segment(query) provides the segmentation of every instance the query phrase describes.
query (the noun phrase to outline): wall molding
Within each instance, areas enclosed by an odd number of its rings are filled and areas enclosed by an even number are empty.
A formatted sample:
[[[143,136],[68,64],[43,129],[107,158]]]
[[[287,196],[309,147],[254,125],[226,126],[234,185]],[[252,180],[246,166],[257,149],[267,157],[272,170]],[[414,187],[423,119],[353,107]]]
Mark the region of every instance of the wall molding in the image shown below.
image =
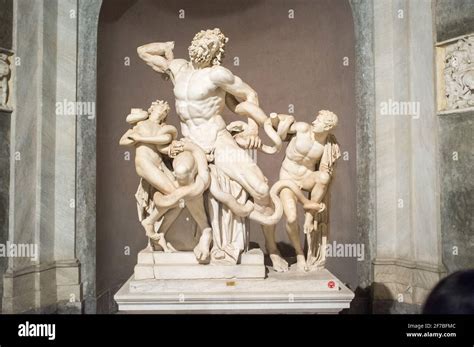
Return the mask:
[[[403,303],[419,305],[423,304],[432,289],[447,272],[440,267],[435,270],[431,264],[415,264],[415,262],[409,262],[402,260],[389,259],[376,262],[374,260],[374,276],[373,297],[374,301],[383,300],[391,300]]]
[[[82,305],[81,300],[82,286],[80,282],[80,264],[75,258],[68,261],[51,262],[44,264],[38,264],[14,271],[8,270],[3,277],[4,287],[2,306],[3,313],[34,312],[41,312],[54,313],[56,310],[56,305],[61,302],[63,307],[68,309],[70,313],[81,312]]]

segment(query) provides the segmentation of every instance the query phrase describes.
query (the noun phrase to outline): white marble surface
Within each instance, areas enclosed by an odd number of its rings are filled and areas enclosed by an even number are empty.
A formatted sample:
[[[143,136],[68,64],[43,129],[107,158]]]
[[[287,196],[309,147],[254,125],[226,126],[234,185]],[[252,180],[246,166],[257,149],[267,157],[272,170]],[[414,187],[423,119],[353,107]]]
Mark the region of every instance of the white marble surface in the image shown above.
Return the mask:
[[[243,253],[241,256],[240,264],[235,265],[203,264],[199,264],[193,252],[185,252],[167,253],[159,251],[153,251],[146,249],[139,252],[137,264],[134,269],[134,277],[136,280],[159,279],[221,279],[244,278],[263,279],[265,276],[265,269],[263,252],[259,249],[253,249]]]
[[[15,57],[19,59],[14,66],[12,102],[14,109],[11,126],[11,160],[9,240],[17,244],[35,244],[40,252],[38,261],[25,257],[10,257],[4,284],[6,289],[3,296],[4,310],[9,313],[32,311],[46,307],[55,307],[59,301],[69,301],[72,295],[79,303],[81,291],[79,276],[79,264],[75,259],[75,205],[70,203],[75,197],[76,172],[75,167],[75,117],[56,115],[56,102],[65,99],[75,102],[76,90],[76,19],[70,17],[70,11],[77,8],[77,0],[66,0],[59,3],[21,0],[14,2],[14,33],[13,38]]]
[[[412,156],[412,178],[411,182],[412,188],[412,207],[415,217],[412,221],[413,234],[412,239],[416,261],[427,263],[443,267],[441,256],[440,205],[439,169],[438,122],[436,113],[434,52],[432,4],[428,1],[409,2],[410,21],[409,26],[413,28],[410,33],[410,44],[409,48],[411,65],[410,66],[410,84],[411,98],[420,102],[421,110],[420,119],[414,122],[410,136]]]
[[[136,281],[133,277],[127,281],[114,297],[119,306],[119,311],[152,313],[189,312],[198,313],[202,312],[213,313],[336,313],[349,306],[355,295],[327,270],[305,273],[297,272],[294,266],[287,273],[277,273],[270,270],[266,279],[256,280],[243,279],[223,280],[156,280]]]
[[[376,142],[376,252],[374,264],[374,281],[379,284],[375,289],[375,298],[397,300],[401,294],[409,303],[422,304],[424,296],[416,294],[416,288],[429,289],[438,281],[443,272],[440,247],[441,241],[439,215],[438,146],[434,88],[434,59],[433,22],[431,2],[423,1],[382,0],[374,2],[374,23]],[[409,103],[418,108],[418,114],[392,112],[388,114],[382,113],[382,105],[390,101],[396,104]],[[415,274],[433,273],[428,283],[418,284],[414,276],[401,276],[407,272]]]
[[[75,165],[76,159],[76,118],[82,115],[57,114],[55,128],[55,150],[56,154],[55,177],[55,243],[54,247],[55,259],[73,259],[75,255],[75,193],[76,169]],[[77,0],[67,0],[58,2],[57,33],[57,42],[56,91],[55,102],[69,101],[76,102],[76,90],[77,22],[77,18],[71,18],[70,11],[77,10]]]

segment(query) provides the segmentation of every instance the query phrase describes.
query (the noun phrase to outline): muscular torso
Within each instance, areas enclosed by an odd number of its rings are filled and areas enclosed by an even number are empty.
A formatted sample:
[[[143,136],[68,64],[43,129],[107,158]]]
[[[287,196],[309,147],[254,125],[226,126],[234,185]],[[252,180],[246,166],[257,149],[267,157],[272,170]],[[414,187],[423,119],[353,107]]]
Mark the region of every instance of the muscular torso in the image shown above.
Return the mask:
[[[201,147],[206,151],[211,151],[218,133],[226,127],[225,123],[221,116],[225,103],[225,91],[216,85],[210,78],[211,68],[197,69],[193,69],[189,63],[184,63],[176,72],[174,78],[174,93],[176,100],[176,109],[181,121],[181,129],[183,136],[190,139]]]
[[[149,162],[158,167],[161,165],[162,161],[161,155],[159,154],[157,145],[138,142],[136,146],[136,154],[135,161],[137,166],[142,166],[142,161]],[[153,137],[159,135],[162,125],[154,122],[150,120],[146,120],[138,123],[132,130],[143,137]]]
[[[288,145],[285,157],[280,174],[280,179],[291,179],[295,181],[306,189],[311,189],[311,184],[308,180],[313,173],[317,170],[316,166],[319,162],[324,152],[324,146],[312,138],[311,131],[306,131],[304,132],[298,132],[292,139]]]

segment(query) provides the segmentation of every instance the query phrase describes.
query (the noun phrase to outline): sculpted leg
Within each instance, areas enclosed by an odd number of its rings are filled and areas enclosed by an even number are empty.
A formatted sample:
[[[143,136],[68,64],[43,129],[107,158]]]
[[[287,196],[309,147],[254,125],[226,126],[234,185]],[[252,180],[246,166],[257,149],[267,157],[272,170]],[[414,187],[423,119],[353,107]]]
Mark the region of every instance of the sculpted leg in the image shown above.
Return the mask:
[[[212,230],[211,228],[207,228],[202,230],[202,233],[198,243],[193,250],[196,257],[199,263],[209,263],[210,259],[210,251],[212,240]]]
[[[239,147],[233,138],[229,133],[223,133],[218,137],[214,154],[215,158],[215,166],[224,172],[230,178],[238,183],[253,197],[255,202],[261,204],[270,203],[269,194],[269,189],[266,178],[247,152],[243,149]]]
[[[207,161],[203,152],[196,145],[186,144],[193,149],[189,151],[187,150],[177,155],[173,162],[174,175],[175,175],[178,186],[172,193],[166,194],[161,194],[161,192],[157,192],[154,197],[155,203],[159,208],[170,208],[175,206],[182,200],[190,200],[198,196],[202,195],[204,191],[208,186],[210,182],[210,178],[208,170]]]
[[[325,172],[318,171],[314,173],[315,175],[315,184],[311,192],[311,200],[316,202],[318,203],[322,202],[323,199],[327,191],[328,186],[331,178],[330,175]]]
[[[209,262],[210,253],[210,249],[212,241],[212,230],[209,226],[206,213],[205,213],[203,197],[201,196],[187,202],[187,206],[190,213],[198,225],[201,230],[201,236],[197,246],[193,249],[197,260],[201,263],[205,263]]]
[[[304,255],[303,249],[300,242],[299,234],[299,230],[297,218],[297,201],[296,197],[292,191],[288,189],[283,189],[280,195],[283,205],[284,213],[287,219],[286,226],[286,230],[288,234],[290,241],[295,249],[297,260],[297,269],[300,271],[306,271],[306,261]]]
[[[164,218],[159,231],[165,235],[168,231],[171,225],[172,225],[179,215],[181,213],[182,209],[178,208],[173,208],[169,210],[164,214]]]
[[[238,162],[237,165],[238,169],[234,170],[234,177],[230,176],[243,186],[246,191],[253,197],[255,210],[259,211],[261,214],[269,216],[273,214],[273,207],[271,202],[267,180],[258,166],[254,162]],[[273,269],[278,272],[284,272],[288,271],[288,264],[281,256],[276,245],[275,238],[275,225],[262,225],[262,230],[264,234],[266,247],[272,263]]]
[[[273,213],[267,180],[258,166],[253,161],[246,151],[240,148],[229,134],[230,139],[224,137],[219,142],[215,152],[215,166],[224,172],[228,176],[235,181],[240,184],[253,199],[256,209],[263,214],[270,215]]]
[[[152,213],[144,219],[143,219],[141,223],[144,228],[146,232],[146,236],[153,240],[157,240],[159,239],[159,235],[155,232],[154,228],[154,224],[167,212],[165,211],[158,211],[158,209],[154,209]]]
[[[175,184],[170,179],[165,173],[156,166],[154,164],[142,161],[137,164],[137,171],[138,175],[144,179],[156,189],[160,192],[164,194],[171,194],[176,188]]]
[[[284,272],[288,271],[288,263],[282,258],[280,253],[277,247],[275,239],[275,225],[269,225],[267,226],[263,225],[262,228],[264,234],[265,240],[266,250],[270,257],[274,271],[279,272]]]
[[[152,243],[156,243],[166,252],[175,252],[176,250],[170,243],[166,241],[165,235],[168,230],[170,225],[175,221],[180,212],[180,209],[176,208],[169,210],[160,212],[156,209],[146,218],[142,221],[142,225],[146,232],[146,236],[149,237]],[[155,232],[154,226],[157,221],[164,216],[164,218],[159,230],[159,232]]]
[[[258,209],[262,214],[271,215],[273,210],[269,193],[269,188],[267,180],[260,169],[245,151],[238,146],[230,135],[220,138],[215,150],[215,165],[224,172],[232,179],[239,183],[253,198],[255,205],[255,209]],[[266,247],[273,265],[274,270],[280,272],[288,271],[288,264],[281,256],[277,248],[275,240],[275,226],[268,226],[262,225],[262,227],[265,238]]]

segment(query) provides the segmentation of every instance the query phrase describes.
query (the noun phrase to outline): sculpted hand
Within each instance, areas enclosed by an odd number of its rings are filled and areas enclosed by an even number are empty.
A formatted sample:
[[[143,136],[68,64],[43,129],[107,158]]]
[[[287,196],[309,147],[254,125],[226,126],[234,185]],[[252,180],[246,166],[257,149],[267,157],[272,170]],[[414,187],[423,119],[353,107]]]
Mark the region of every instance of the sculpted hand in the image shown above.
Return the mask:
[[[304,228],[304,233],[307,234],[311,233],[314,229],[314,224],[313,222],[314,218],[312,214],[306,214],[305,219],[304,225],[303,230]]]
[[[294,116],[285,114],[275,114],[278,119],[279,123],[283,123],[288,124],[286,123],[290,124],[294,122],[295,120]],[[274,115],[273,117],[275,117]]]
[[[173,58],[174,41],[171,41],[167,42],[157,42],[148,44],[138,48],[139,52],[145,53],[158,56],[163,56],[168,60],[172,60]]]
[[[169,156],[172,157],[176,157],[176,156],[184,151],[184,143],[181,141],[173,141],[170,146],[169,149]]]
[[[256,149],[261,147],[262,143],[261,139],[258,135],[258,128],[251,128],[249,127],[241,133],[236,135],[235,138],[236,142],[242,147],[248,149]]]
[[[132,133],[128,135],[127,138],[131,140],[136,142],[140,142],[140,135],[139,135],[135,133]]]

